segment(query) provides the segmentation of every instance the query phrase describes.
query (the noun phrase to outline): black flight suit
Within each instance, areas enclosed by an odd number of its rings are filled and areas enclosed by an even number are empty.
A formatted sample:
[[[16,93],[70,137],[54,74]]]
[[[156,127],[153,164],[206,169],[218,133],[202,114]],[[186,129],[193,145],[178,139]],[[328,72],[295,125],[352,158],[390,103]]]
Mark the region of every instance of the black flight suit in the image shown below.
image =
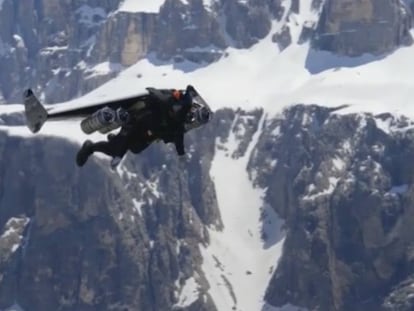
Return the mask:
[[[189,94],[173,93],[178,91],[161,92],[160,90],[149,88],[150,96],[147,105],[147,109],[137,116],[132,116],[128,123],[122,126],[118,134],[109,136],[108,141],[104,141],[93,143],[89,141],[84,144],[78,153],[77,162],[78,166],[83,166],[91,154],[95,152],[101,152],[115,158],[115,157],[122,158],[128,150],[136,154],[141,152],[157,139],[161,139],[166,143],[174,142],[178,155],[184,155],[184,135],[185,131],[184,126],[185,119],[188,112],[191,108],[191,98]]]

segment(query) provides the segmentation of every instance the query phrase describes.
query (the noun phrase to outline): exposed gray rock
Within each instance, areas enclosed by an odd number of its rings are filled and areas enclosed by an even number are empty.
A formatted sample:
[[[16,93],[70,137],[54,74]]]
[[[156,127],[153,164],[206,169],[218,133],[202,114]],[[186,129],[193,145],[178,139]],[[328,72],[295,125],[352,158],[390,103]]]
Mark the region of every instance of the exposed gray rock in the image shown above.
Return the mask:
[[[201,0],[192,0],[185,2],[178,0],[166,0],[158,13],[134,12],[119,12],[120,0],[109,0],[105,1],[85,0],[57,3],[47,0],[16,2],[4,0],[0,12],[0,102],[20,102],[22,90],[30,86],[43,96],[47,103],[61,102],[85,94],[114,77],[122,70],[146,57],[156,64],[163,61],[173,62],[192,61],[197,66],[204,66],[221,58],[226,47],[248,48],[269,34],[272,21],[277,20],[284,24],[277,33],[272,34],[280,49],[286,48],[293,40],[302,43],[312,38],[314,47],[343,55],[356,56],[364,53],[381,54],[388,52],[401,45],[411,44],[411,19],[410,2],[379,0],[381,1],[366,0],[357,2],[333,0],[312,0],[312,7],[317,18],[323,4],[324,8],[318,24],[313,19],[299,24],[300,38],[292,38],[288,24],[293,15],[302,14],[301,1],[293,1],[290,7],[285,8],[280,0],[215,1],[208,6]],[[100,70],[98,65],[108,67],[105,71]]]
[[[223,8],[226,19],[226,31],[236,43],[236,47],[243,48],[251,46],[267,35],[270,30],[271,25],[270,14],[267,6],[255,6],[254,3],[248,5],[235,0],[223,1]]]
[[[283,25],[281,32],[279,33],[274,34],[272,37],[272,41],[277,43],[280,50],[281,51],[282,51],[292,43],[292,39],[291,37],[290,30],[289,26],[285,25],[284,27]]]
[[[318,24],[314,21],[319,18],[324,0],[313,0],[311,4],[311,14],[316,16],[308,16],[309,12],[303,13],[308,9],[302,9],[309,4],[298,1],[295,0],[290,3],[290,7],[286,7],[287,11],[281,10],[281,17],[285,13],[285,21],[281,28],[272,36],[272,41],[277,43],[281,52],[294,41],[299,44],[302,44],[312,39]],[[292,38],[291,27],[299,27],[300,32],[299,37]],[[299,24],[298,20],[298,16],[301,21]]]
[[[173,0],[167,0],[161,9],[158,19],[157,27],[153,43],[151,50],[156,51],[158,56],[162,59],[171,59],[175,56],[181,56],[192,61],[199,63],[206,61],[210,62],[218,59],[222,54],[221,50],[227,46],[221,30],[219,22],[214,12],[216,8],[207,9],[201,0],[196,0],[190,1],[188,6],[184,5],[181,1]]]
[[[75,67],[82,60],[88,61],[90,45],[94,40],[96,32],[107,18],[107,14],[119,6],[119,0],[103,1],[74,1],[70,3],[62,2],[56,3],[49,0],[17,2],[7,0],[3,2],[0,12],[0,27],[2,31],[0,35],[0,63],[3,69],[0,78],[0,88],[5,99],[9,101],[19,102],[22,89],[28,86],[38,87],[44,91],[47,99],[51,96],[51,101],[67,99],[79,94],[78,90],[82,89],[76,77]]]
[[[412,43],[412,38],[408,30],[412,27],[412,15],[410,11],[403,1],[373,0],[354,1],[350,0],[326,0],[319,23],[313,42],[314,47],[323,50],[331,51],[336,54],[351,56],[359,56],[365,53],[377,55],[389,52],[401,45],[408,45]]]
[[[206,292],[207,286],[200,268],[201,260],[198,244],[207,242],[208,238],[202,228],[204,224],[220,224],[212,183],[207,172],[212,154],[208,148],[214,145],[214,139],[205,139],[206,153],[200,158],[194,153],[194,159],[180,167],[169,147],[154,146],[140,157],[128,157],[117,172],[108,171],[108,162],[93,157],[82,170],[75,167],[74,158],[77,147],[60,139],[48,138],[27,139],[10,137],[0,132],[0,157],[7,165],[1,167],[0,198],[0,248],[2,250],[0,260],[0,309],[4,309],[17,302],[25,310],[170,310],[177,301],[178,284],[196,274],[201,287],[198,299],[183,310],[202,310],[209,311],[216,310]],[[23,240],[27,243],[24,248],[15,246]],[[191,177],[187,174],[189,167],[193,168]],[[26,226],[26,219],[30,219],[30,225]],[[201,139],[195,136],[189,139]]]
[[[299,45],[300,44],[304,43],[312,39],[313,36],[315,31],[315,26],[312,22],[311,24],[305,24],[302,28],[298,41]]]
[[[133,12],[122,12],[118,11],[121,0],[100,1],[88,0],[55,3],[50,0],[17,2],[4,0],[0,12],[0,65],[3,70],[0,74],[0,98],[7,102],[20,102],[22,90],[29,86],[43,94],[46,102],[51,103],[64,101],[88,92],[114,77],[123,69],[148,56],[156,63],[160,61],[187,60],[203,65],[218,60],[223,54],[223,50],[230,45],[242,48],[249,47],[269,33],[271,18],[280,18],[283,11],[279,0],[251,0],[247,6],[236,1],[213,1],[211,7],[205,7],[203,0],[191,0],[186,4],[179,0],[166,0],[159,13]],[[104,72],[95,67],[101,63],[109,69]]]
[[[217,112],[211,124],[186,136],[188,159],[180,163],[171,145],[155,144],[138,156],[129,155],[115,172],[109,172],[107,161],[95,157],[81,170],[74,166],[74,157],[77,147],[59,139],[46,138],[26,139],[0,135],[0,156],[2,161],[0,184],[0,310],[17,302],[24,308],[30,305],[32,311],[49,309],[78,310],[215,310],[214,303],[208,295],[209,286],[201,268],[200,243],[206,244],[209,240],[206,225],[222,227],[213,183],[209,174],[214,152],[226,139],[236,140],[238,148],[231,156],[236,159],[245,155],[255,133],[261,133],[248,164],[249,175],[256,185],[264,189],[266,202],[285,220],[286,235],[283,253],[266,293],[266,300],[270,305],[281,306],[289,303],[313,310],[410,310],[413,268],[413,177],[414,137],[411,120],[386,114],[339,114],[336,109],[298,105],[273,118],[265,117],[262,110],[248,112],[225,109]],[[181,288],[190,277],[195,277],[199,286],[199,298],[186,307],[177,304]],[[6,234],[12,226],[13,235]]]
[[[412,122],[383,115],[375,117],[371,115],[337,115],[327,108],[296,106],[287,110],[280,119],[269,120],[262,135],[253,158],[249,164],[257,183],[266,189],[267,202],[286,220],[287,235],[285,241],[283,255],[267,291],[266,299],[271,305],[280,306],[289,303],[305,307],[311,310],[379,310],[389,292],[387,307],[392,300],[396,307],[406,291],[398,289],[391,295],[391,289],[412,274],[412,257],[409,252],[412,248],[412,188],[414,168],[410,160],[414,155],[414,136],[410,129]],[[383,127],[388,121],[392,125],[384,132]]]

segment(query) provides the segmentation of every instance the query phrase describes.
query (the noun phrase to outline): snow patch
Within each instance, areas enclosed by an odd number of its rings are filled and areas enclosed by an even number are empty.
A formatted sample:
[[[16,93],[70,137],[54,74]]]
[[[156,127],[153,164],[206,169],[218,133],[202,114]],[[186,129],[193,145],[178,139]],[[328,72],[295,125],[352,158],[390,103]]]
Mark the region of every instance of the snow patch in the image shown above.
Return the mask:
[[[118,220],[120,221],[123,220],[124,216],[124,215],[121,211],[118,216]]]
[[[142,206],[146,203],[142,201],[139,201],[134,198],[133,200],[132,198],[133,206],[134,204],[134,208],[138,213],[141,218],[143,214],[142,213]]]
[[[124,164],[124,162],[125,156],[121,161],[119,165],[117,167],[116,171],[121,178],[125,178],[128,180],[130,180],[138,178],[138,175],[135,173],[129,170],[128,169]]]
[[[207,45],[209,46],[201,47],[197,46],[184,49],[183,52],[196,53],[207,53],[218,54],[222,54],[223,52],[224,51],[220,48],[216,46],[212,45]]]
[[[103,62],[92,67],[88,67],[85,71],[86,77],[84,78],[89,79],[95,77],[104,75],[108,75],[112,73],[116,73],[121,71],[125,68],[121,65],[122,64],[109,62],[107,61],[108,62]]]
[[[0,240],[2,238],[7,238],[7,237],[12,235],[16,233],[17,231],[14,227],[10,227],[0,236]],[[7,228],[7,223],[6,226]]]
[[[4,231],[4,232],[0,237],[1,238],[6,238],[18,232],[18,231],[15,226],[18,225],[22,225],[23,227],[27,225],[29,223],[30,219],[26,217],[21,218],[11,217],[6,223],[4,227],[8,229]]]
[[[280,126],[277,126],[272,130],[271,135],[276,138],[279,137],[281,132],[280,131]]]
[[[391,122],[392,122],[391,118],[383,119],[379,118],[375,118],[375,120],[377,128],[381,129],[382,131],[386,133],[390,133],[391,131]]]
[[[339,181],[339,178],[335,177],[329,177],[328,180],[328,188],[313,194],[310,194],[303,196],[303,200],[313,200],[321,196],[326,196],[330,194],[335,190],[336,186]],[[315,189],[313,185],[314,184],[310,185],[308,189],[311,190]]]
[[[206,9],[208,10],[212,9],[211,8],[217,0],[203,0],[203,4]],[[185,5],[189,5],[189,0],[179,0]]]
[[[120,12],[141,13],[139,12],[148,13],[157,13],[160,11],[160,7],[164,4],[165,0],[146,0],[148,1],[140,0],[124,0],[120,5],[119,10]]]
[[[19,48],[25,48],[24,39],[23,41],[22,37],[16,34],[14,34],[13,37],[16,42],[16,46]]]
[[[351,140],[349,139],[345,139],[347,140],[343,141],[342,145],[341,150],[345,155],[351,155],[353,151],[352,144]]]
[[[21,218],[11,217],[6,223],[4,227],[5,229],[3,233],[0,237],[0,241],[3,240],[7,242],[13,242],[13,243],[10,247],[11,253],[13,253],[20,247],[24,237],[23,236],[22,234],[25,228],[29,223],[30,222],[30,218],[26,217],[19,217]]]
[[[343,171],[346,166],[346,164],[344,160],[338,157],[336,157],[331,161],[333,162],[333,166],[334,166],[336,170],[340,172]]]
[[[184,244],[183,240],[179,239],[178,241],[177,239],[176,248],[176,254],[179,255],[180,253],[181,246]]]
[[[154,181],[150,181],[146,182],[146,185],[151,192],[155,197],[155,198],[159,199],[161,196],[161,194],[158,188],[159,183],[159,179],[157,176]]]
[[[89,57],[90,57],[95,46],[96,42],[96,35],[93,35],[81,44],[81,48],[87,48],[86,56]],[[80,63],[81,65],[79,66],[82,66],[87,63],[83,62],[85,61],[81,61]],[[87,69],[85,68],[79,68],[82,69]]]
[[[273,159],[270,163],[270,167],[271,169],[276,167],[278,162],[278,160],[277,159]]]
[[[389,192],[391,193],[398,194],[402,194],[406,192],[408,190],[409,186],[408,184],[402,184],[404,185],[393,186]]]
[[[11,248],[11,252],[13,253],[20,247],[20,243],[15,243],[17,244],[13,244]]]
[[[212,6],[218,1],[216,0],[203,0],[204,7],[208,10],[211,10]]]
[[[8,105],[0,105],[0,118],[2,115],[6,115],[15,113],[19,113],[23,114],[24,112],[24,107],[23,105],[15,104],[12,104]]]
[[[178,301],[173,307],[178,307],[185,308],[189,306],[196,301],[199,297],[199,286],[194,277],[190,277],[190,278],[186,280],[183,287],[180,292],[179,296]]]
[[[68,49],[68,46],[49,46],[44,48],[43,47],[40,51],[40,54],[45,55],[50,55],[55,53],[58,52],[64,51]]]
[[[388,134],[392,134],[395,132],[404,132],[410,129],[414,128],[413,122],[412,120],[408,120],[402,116],[398,116],[391,115],[387,116],[376,116],[374,120],[375,120],[377,128],[381,129],[384,132]]]

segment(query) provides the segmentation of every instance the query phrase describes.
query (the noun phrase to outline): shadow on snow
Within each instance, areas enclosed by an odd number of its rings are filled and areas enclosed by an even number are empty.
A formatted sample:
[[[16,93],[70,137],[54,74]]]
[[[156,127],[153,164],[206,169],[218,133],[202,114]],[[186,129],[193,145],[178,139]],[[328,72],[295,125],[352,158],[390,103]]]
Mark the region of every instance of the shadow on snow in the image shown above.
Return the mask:
[[[357,57],[353,57],[336,55],[330,52],[326,51],[322,51],[310,49],[307,55],[305,62],[305,68],[312,74],[317,74],[330,69],[351,68],[361,66],[370,63],[380,61],[387,57],[389,54],[376,55],[368,54],[364,54]]]

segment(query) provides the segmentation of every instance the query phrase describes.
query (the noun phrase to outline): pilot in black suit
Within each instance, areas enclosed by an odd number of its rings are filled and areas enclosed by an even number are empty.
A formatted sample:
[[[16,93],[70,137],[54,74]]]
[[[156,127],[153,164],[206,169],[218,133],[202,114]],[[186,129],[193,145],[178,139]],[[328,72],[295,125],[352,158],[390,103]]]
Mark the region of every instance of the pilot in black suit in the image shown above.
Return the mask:
[[[128,151],[137,154],[144,150],[153,142],[157,140],[161,140],[165,143],[174,143],[176,148],[177,153],[181,156],[185,154],[184,141],[184,135],[186,131],[194,127],[197,127],[208,122],[211,117],[209,109],[195,105],[193,105],[190,93],[193,86],[188,86],[185,92],[174,90],[160,90],[152,88],[148,89],[150,96],[145,108],[138,114],[134,116],[130,116],[129,120],[122,126],[118,134],[108,134],[108,141],[102,141],[94,143],[89,140],[85,141],[82,147],[78,152],[76,160],[78,166],[83,166],[94,152],[101,152],[113,157],[111,164],[112,168],[116,167]],[[192,124],[197,124],[197,126],[192,126]]]

